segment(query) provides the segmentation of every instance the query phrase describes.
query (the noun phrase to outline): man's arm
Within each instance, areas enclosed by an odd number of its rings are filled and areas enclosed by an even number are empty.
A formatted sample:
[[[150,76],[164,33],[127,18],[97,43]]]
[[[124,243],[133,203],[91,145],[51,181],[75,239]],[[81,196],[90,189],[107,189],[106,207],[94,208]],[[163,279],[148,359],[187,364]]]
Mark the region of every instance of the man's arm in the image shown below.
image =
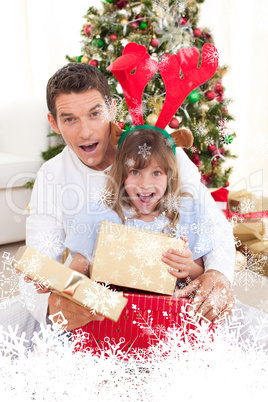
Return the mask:
[[[183,150],[177,148],[177,159],[179,168],[181,192],[188,192],[198,199],[203,210],[201,211],[207,217],[213,238],[214,245],[213,250],[204,257],[204,262],[205,272],[183,289],[176,291],[176,297],[188,297],[194,295],[194,299],[191,308],[193,314],[199,313],[207,319],[211,321],[222,321],[231,313],[234,303],[234,297],[231,290],[231,285],[234,273],[235,253],[235,248],[232,229],[227,220],[222,213],[217,207],[215,202],[207,189],[200,181],[200,175],[197,168],[189,159]]]
[[[235,253],[235,247],[232,229],[226,218],[218,208],[208,189],[200,182],[200,174],[197,168],[190,160],[183,150],[177,147],[177,159],[179,170],[180,184],[181,192],[188,192],[192,194],[194,198],[198,199],[202,209],[202,213],[206,215],[210,220],[210,227],[212,232],[213,240],[215,246],[213,252],[207,254],[204,258],[205,268],[205,272],[211,269],[219,271],[228,278],[231,283],[232,283],[234,271]]]

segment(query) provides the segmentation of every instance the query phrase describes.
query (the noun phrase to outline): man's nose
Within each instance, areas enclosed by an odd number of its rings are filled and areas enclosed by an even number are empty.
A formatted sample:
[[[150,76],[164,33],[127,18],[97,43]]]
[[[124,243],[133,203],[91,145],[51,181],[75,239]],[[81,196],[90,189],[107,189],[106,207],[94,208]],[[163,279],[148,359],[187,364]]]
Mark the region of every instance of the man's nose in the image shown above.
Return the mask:
[[[79,136],[84,139],[88,139],[92,136],[93,132],[89,122],[85,120],[81,120],[80,125],[79,132]]]

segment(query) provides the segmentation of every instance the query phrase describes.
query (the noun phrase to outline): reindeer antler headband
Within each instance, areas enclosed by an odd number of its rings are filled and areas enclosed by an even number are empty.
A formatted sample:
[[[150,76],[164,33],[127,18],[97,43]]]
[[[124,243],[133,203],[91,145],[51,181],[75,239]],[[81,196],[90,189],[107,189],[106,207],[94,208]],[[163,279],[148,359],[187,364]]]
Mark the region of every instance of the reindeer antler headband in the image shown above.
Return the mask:
[[[201,66],[198,68],[199,58],[199,51],[196,47],[188,48],[181,48],[177,55],[165,55],[159,65],[155,60],[151,59],[145,46],[134,43],[129,43],[124,47],[123,55],[114,61],[107,69],[113,73],[121,85],[132,120],[135,127],[125,131],[121,138],[122,131],[119,127],[114,130],[112,141],[116,144],[119,141],[118,147],[129,133],[138,128],[151,128],[159,131],[167,137],[171,143],[175,141],[176,146],[188,147],[192,145],[192,134],[189,135],[185,133],[186,129],[175,130],[171,135],[164,130],[167,125],[186,97],[196,88],[205,82],[213,76],[218,66],[218,52],[214,45],[207,43],[202,47],[202,59]],[[166,88],[166,96],[164,105],[155,126],[144,125],[142,111],[142,94],[147,84],[158,69],[158,67]],[[175,144],[173,150],[175,155]]]

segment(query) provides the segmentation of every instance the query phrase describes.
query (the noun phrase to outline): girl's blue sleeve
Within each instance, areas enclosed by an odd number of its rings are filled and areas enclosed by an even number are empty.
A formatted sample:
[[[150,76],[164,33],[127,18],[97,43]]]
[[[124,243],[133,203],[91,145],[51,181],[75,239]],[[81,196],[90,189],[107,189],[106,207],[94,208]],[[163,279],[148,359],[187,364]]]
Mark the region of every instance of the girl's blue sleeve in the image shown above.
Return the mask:
[[[79,253],[86,257],[89,261],[91,260],[94,248],[95,242],[98,232],[99,225],[101,220],[105,221],[109,221],[117,223],[121,223],[121,220],[117,214],[113,211],[107,208],[96,205],[92,202],[88,202],[80,213],[73,217],[72,218],[72,224],[66,229],[66,233],[65,246],[70,249],[70,251],[73,256],[77,253]]]
[[[181,223],[179,229],[179,235],[185,234],[189,240],[189,247],[193,254],[193,261],[209,253],[213,250],[214,246],[214,238],[215,234],[213,230],[214,226],[211,221],[211,217],[208,217],[204,212],[201,205],[198,200],[192,199],[187,199],[183,201],[184,203],[180,212]]]

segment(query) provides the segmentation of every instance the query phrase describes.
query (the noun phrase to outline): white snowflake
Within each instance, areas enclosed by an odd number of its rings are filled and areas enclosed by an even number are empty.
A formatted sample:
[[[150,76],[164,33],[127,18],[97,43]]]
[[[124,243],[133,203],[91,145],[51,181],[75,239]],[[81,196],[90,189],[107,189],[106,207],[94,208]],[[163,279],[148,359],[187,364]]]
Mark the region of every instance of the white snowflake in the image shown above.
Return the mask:
[[[132,158],[127,158],[126,161],[126,165],[130,168],[135,166],[135,160]]]
[[[242,287],[247,292],[252,286],[261,285],[261,287],[264,283],[265,277],[263,276],[264,272],[264,267],[268,262],[268,256],[264,254],[258,255],[254,253],[247,247],[240,251],[243,257],[244,255],[246,262],[246,267],[244,260],[240,265],[237,266],[241,269],[235,273],[234,278],[234,285],[238,285]],[[239,265],[239,260],[237,262]]]
[[[214,144],[214,139],[211,137],[207,136],[204,140],[204,144],[207,146],[215,145]]]
[[[62,312],[63,311],[60,311],[56,313],[48,316],[49,319],[52,323],[52,327],[54,331],[66,331],[67,329],[68,319],[67,321]]]
[[[133,121],[133,117],[136,120],[147,113],[147,103],[146,101],[142,101],[141,105],[137,100],[133,98],[132,100],[133,100],[134,105],[135,106],[129,107],[129,112],[132,119]]]
[[[250,198],[243,198],[241,201],[239,208],[239,209],[241,212],[242,213],[248,213],[253,211],[255,207],[255,206],[253,202]]]
[[[113,205],[113,193],[109,191],[104,187],[94,191],[92,194],[91,198],[93,202],[95,202],[96,205],[100,206],[100,208],[104,209]]]
[[[174,194],[169,193],[164,202],[164,207],[167,212],[177,212],[179,209],[181,205],[181,197]]]
[[[4,301],[8,304],[11,299],[19,293],[19,283],[21,275],[13,268],[14,256],[10,257],[10,253],[4,252],[2,259],[2,267],[0,267],[0,302]]]
[[[258,308],[259,309],[267,314],[268,314],[268,299],[262,299],[257,306]]]
[[[152,233],[152,235],[148,236],[142,233],[137,232],[137,236],[135,237],[135,241],[131,250],[130,251],[137,259],[138,263],[143,267],[145,265],[156,265],[160,258],[161,261],[161,239],[157,235]]]
[[[206,127],[206,123],[204,122],[199,122],[199,123],[194,125],[193,127],[193,131],[194,135],[201,137],[206,137],[208,132],[208,128]]]
[[[138,267],[135,265],[131,265],[129,268],[129,272],[131,277],[132,283],[134,286],[137,282],[138,281],[144,281],[145,276],[144,274],[144,270],[142,266],[140,264]]]
[[[205,54],[205,60],[207,59],[209,64],[210,64],[214,65],[215,63],[217,64],[219,60],[219,54],[216,48],[212,45],[210,45],[210,46]]]
[[[151,152],[150,151],[152,147],[151,146],[147,146],[146,142],[145,144],[144,142],[143,146],[138,146],[139,149],[138,154],[140,154],[145,158],[143,159],[147,159],[151,154]]]
[[[110,290],[107,282],[101,285],[94,281],[93,282],[92,289],[88,288],[83,291],[86,296],[83,301],[83,305],[90,308],[93,314],[98,313],[103,315],[107,315],[110,307],[114,308],[119,302],[119,293],[115,290]],[[106,292],[109,288],[110,292]]]
[[[115,259],[119,262],[121,262],[121,260],[125,258],[125,257],[128,253],[128,250],[121,246],[117,245],[114,250],[110,252],[110,255],[113,255]]]
[[[9,357],[13,358],[17,357],[21,357],[25,355],[25,352],[31,343],[25,338],[26,336],[25,332],[22,332],[19,336],[19,325],[16,325],[15,328],[8,326],[7,330],[3,330],[0,325],[0,354],[2,358]]]
[[[144,69],[147,74],[147,77],[148,79],[152,77],[157,70],[158,69],[158,65],[156,61],[154,59],[150,58],[148,60],[147,58]]]
[[[64,245],[64,240],[62,236],[56,234],[51,231],[44,231],[46,232],[39,233],[37,237],[38,247],[41,253],[51,256],[51,258],[56,258],[59,254],[63,252],[65,248]]]

